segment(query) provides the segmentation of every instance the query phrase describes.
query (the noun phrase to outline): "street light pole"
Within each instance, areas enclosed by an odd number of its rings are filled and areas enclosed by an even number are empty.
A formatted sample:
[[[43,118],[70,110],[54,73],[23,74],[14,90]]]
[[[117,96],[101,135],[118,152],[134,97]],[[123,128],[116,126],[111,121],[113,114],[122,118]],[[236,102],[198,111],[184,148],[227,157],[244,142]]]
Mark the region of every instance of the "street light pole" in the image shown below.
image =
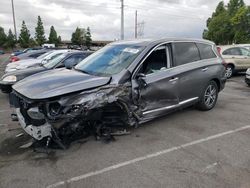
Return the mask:
[[[135,12],[135,40],[137,37],[137,25],[138,27],[137,18],[137,9]]]
[[[124,40],[124,0],[121,0],[121,40]]]
[[[13,22],[14,26],[15,38],[17,41],[17,33],[16,26],[15,17],[14,4],[13,0],[11,0],[12,6]]]

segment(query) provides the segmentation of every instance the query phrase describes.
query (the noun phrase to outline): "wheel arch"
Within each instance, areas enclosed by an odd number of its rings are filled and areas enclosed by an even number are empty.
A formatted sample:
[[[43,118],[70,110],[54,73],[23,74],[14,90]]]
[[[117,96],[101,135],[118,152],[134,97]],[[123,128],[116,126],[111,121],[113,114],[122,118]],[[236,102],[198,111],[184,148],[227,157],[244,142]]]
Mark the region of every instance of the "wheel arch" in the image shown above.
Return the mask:
[[[228,64],[227,62],[227,66],[233,66],[231,67],[235,68],[235,64],[233,62],[229,62]]]
[[[217,85],[218,89],[219,92],[221,88],[221,84],[218,78],[213,78],[215,79],[211,79],[210,81],[214,81]]]

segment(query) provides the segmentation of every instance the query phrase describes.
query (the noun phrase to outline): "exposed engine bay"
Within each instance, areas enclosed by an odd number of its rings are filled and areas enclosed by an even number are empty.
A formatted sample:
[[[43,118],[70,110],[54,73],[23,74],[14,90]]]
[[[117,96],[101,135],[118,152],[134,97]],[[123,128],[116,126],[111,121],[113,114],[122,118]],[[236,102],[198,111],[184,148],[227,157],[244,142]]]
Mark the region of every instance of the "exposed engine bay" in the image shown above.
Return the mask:
[[[108,139],[115,135],[127,134],[126,129],[130,127],[136,127],[140,119],[140,111],[137,106],[133,104],[129,104],[124,101],[132,101],[128,99],[131,97],[131,85],[129,83],[116,86],[109,85],[90,90],[64,96],[43,100],[31,100],[14,91],[11,95],[11,100],[16,109],[17,116],[22,127],[25,131],[35,139],[35,141],[41,143],[43,146],[50,147],[51,144],[55,144],[61,148],[66,149],[72,141],[93,135],[94,135],[96,139],[100,139],[104,137]]]

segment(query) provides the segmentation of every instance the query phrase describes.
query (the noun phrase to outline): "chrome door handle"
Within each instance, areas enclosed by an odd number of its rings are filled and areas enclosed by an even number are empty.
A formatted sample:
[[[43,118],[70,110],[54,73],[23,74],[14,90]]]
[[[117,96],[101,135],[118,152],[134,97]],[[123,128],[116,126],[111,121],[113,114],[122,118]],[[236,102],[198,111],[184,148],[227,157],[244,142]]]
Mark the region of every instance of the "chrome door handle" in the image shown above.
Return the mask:
[[[176,77],[171,79],[170,78],[169,82],[173,82],[178,80],[180,78]]]
[[[206,68],[203,68],[202,71],[204,72],[208,70],[207,66]]]

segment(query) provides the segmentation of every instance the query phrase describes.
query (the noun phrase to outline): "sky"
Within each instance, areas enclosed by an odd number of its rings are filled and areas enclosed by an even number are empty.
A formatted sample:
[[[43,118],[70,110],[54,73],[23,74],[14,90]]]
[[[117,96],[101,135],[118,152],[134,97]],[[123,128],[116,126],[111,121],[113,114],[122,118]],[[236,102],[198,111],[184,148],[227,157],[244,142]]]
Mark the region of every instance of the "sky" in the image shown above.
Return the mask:
[[[72,33],[76,27],[85,28],[90,27],[93,40],[114,40],[120,38],[120,26],[121,4],[120,0],[14,0],[15,13],[17,29],[18,34],[20,31],[22,20],[24,20],[32,36],[34,36],[37,19],[37,15],[41,16],[45,29],[46,37],[48,37],[50,26],[54,26],[57,32],[62,38],[62,40],[70,40]],[[206,20],[212,13],[220,0],[124,0],[124,11],[125,39],[133,39],[135,34],[135,11],[138,10],[138,21],[139,25],[138,30],[141,38],[179,37],[184,37],[201,38],[204,28],[206,28]],[[11,4],[11,0],[1,0],[0,5],[0,25],[7,32],[10,27],[13,30],[13,24]],[[245,0],[245,4],[250,4],[250,0]],[[225,3],[229,2],[226,0]]]

